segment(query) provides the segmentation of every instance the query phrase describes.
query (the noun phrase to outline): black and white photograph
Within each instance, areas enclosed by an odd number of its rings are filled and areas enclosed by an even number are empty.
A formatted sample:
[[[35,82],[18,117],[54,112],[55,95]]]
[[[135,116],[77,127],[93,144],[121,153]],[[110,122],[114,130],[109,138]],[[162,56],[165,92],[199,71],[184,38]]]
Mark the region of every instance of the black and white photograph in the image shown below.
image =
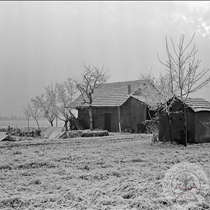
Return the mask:
[[[210,1],[0,1],[0,210],[153,210],[199,210],[210,209],[210,51]]]

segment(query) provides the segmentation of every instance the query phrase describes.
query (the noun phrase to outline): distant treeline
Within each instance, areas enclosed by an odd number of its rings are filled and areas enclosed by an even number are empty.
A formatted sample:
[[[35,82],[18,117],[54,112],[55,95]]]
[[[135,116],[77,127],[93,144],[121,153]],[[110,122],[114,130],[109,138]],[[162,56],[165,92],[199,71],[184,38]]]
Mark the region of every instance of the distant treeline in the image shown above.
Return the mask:
[[[19,117],[13,116],[9,117],[5,116],[4,117],[0,116],[0,121],[24,121],[28,120],[24,117],[23,117],[17,116]],[[45,118],[39,118],[39,120],[43,121],[47,121],[46,120]],[[30,116],[30,121],[33,120]]]
[[[5,117],[0,116],[0,120],[3,121],[7,121],[14,120],[12,121],[16,120],[14,121],[18,120],[16,121],[21,120],[26,120],[26,118],[24,117],[19,117],[13,116],[9,117],[3,116]]]

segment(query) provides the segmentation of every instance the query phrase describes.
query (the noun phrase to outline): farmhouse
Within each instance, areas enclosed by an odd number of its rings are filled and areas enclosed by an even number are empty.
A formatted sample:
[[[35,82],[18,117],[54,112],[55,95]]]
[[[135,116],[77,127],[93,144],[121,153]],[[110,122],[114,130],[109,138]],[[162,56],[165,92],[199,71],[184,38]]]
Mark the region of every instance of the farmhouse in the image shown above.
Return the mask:
[[[188,98],[185,103],[184,103],[176,97],[170,109],[171,115],[170,113],[171,123],[171,138],[181,144],[183,140],[184,130],[184,115],[181,111],[185,108],[186,117],[187,135],[187,142],[192,143],[210,142],[210,103],[202,98]],[[159,139],[165,140],[170,139],[170,133],[169,120],[167,116],[160,112],[159,117]]]
[[[93,95],[92,111],[93,109],[93,129],[104,129],[112,132],[125,131],[142,133],[145,132],[145,128],[142,122],[147,119],[149,119],[149,111],[148,107],[155,105],[155,96],[159,94],[156,88],[147,80],[137,80],[133,81],[119,82],[110,83],[106,83],[102,85],[94,91]],[[78,118],[84,122],[86,128],[89,128],[89,121],[88,104],[83,102],[82,94],[73,102],[73,107],[78,110]]]

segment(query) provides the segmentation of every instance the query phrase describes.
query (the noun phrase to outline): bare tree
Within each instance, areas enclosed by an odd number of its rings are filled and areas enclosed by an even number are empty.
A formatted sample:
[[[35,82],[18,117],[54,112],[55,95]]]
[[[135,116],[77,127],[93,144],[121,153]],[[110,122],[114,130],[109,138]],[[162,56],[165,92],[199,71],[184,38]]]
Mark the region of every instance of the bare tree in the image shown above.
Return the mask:
[[[161,72],[158,77],[154,77],[151,73],[147,74],[142,74],[140,75],[140,79],[146,80],[153,86],[158,90],[156,91],[152,91],[146,86],[144,87],[145,89],[142,93],[146,101],[148,109],[148,114],[150,117],[150,119],[143,122],[146,126],[152,127],[151,131],[153,135],[153,143],[157,137],[158,133],[158,125],[159,121],[158,112],[160,109],[163,110],[168,119],[169,123],[169,127],[170,141],[172,140],[171,135],[171,126],[170,109],[170,105],[172,105],[168,103],[169,99],[172,98],[173,94],[171,91],[170,75],[167,72],[164,76]],[[152,118],[150,114],[151,111],[156,111],[156,118]],[[151,99],[155,103],[151,104]]]
[[[49,88],[50,88],[48,85],[46,93],[41,95],[42,96],[36,96],[35,98],[31,99],[31,102],[35,104],[37,106],[42,110],[42,115],[48,120],[52,127],[53,127],[53,123],[55,119],[55,115],[53,111],[53,105],[55,101],[54,94],[52,94]]]
[[[159,61],[165,66],[169,76],[170,76],[171,92],[174,96],[175,95],[181,99],[181,100],[186,101],[186,100],[190,94],[195,92],[199,90],[208,84],[210,80],[210,77],[204,78],[209,71],[209,69],[204,69],[199,72],[199,67],[202,60],[196,59],[196,55],[198,51],[194,42],[193,47],[189,46],[192,44],[195,34],[194,34],[189,42],[185,46],[184,42],[185,40],[185,36],[183,33],[180,37],[179,43],[176,47],[172,39],[171,38],[172,49],[174,49],[170,51],[167,36],[166,39],[166,48],[168,59],[166,62],[162,62],[158,56]]]
[[[39,121],[38,120],[41,116],[41,109],[35,104],[37,103],[31,103],[33,102],[29,103],[28,104],[27,109],[31,117],[36,121],[37,125],[38,131],[40,131]]]
[[[28,107],[26,107],[22,106],[23,110],[22,108],[22,111],[24,114],[26,118],[28,126],[28,133],[29,131],[29,124],[31,115]]]
[[[173,95],[170,90],[170,82],[169,75],[167,74],[163,75],[161,72],[159,75],[159,77],[154,77],[151,72],[148,74],[142,74],[140,75],[140,79],[143,80],[148,81],[149,86],[153,86],[152,90],[148,88],[148,85],[144,86],[144,91],[142,91],[142,93],[148,103],[147,102],[149,110],[153,110],[157,108],[157,106],[159,106],[165,104]],[[152,100],[155,102],[153,103],[149,103],[150,101],[148,100]],[[157,91],[154,91],[155,90]]]
[[[54,107],[53,109],[54,115],[58,117],[61,121],[64,121],[64,126],[66,130],[68,130],[67,125],[71,118],[74,117],[73,112],[72,114],[71,104],[75,98],[76,93],[77,91],[77,89],[73,81],[73,79],[69,78],[65,81],[60,83],[56,83],[55,86],[56,98],[56,102],[54,103]]]
[[[93,95],[95,90],[100,87],[103,83],[107,83],[106,82],[109,77],[107,73],[107,71],[105,71],[103,67],[101,68],[97,67],[93,65],[88,65],[88,66],[84,64],[84,70],[82,75],[82,79],[80,81],[76,80],[76,85],[80,92],[84,103],[88,104],[89,114],[90,124],[90,128],[92,131],[93,127],[93,120],[92,107],[93,99],[92,95]]]
[[[52,127],[53,125],[54,118],[55,119],[57,117],[58,113],[57,115],[57,110],[55,109],[57,101],[57,87],[56,83],[51,82],[49,86],[45,87],[46,98],[47,106],[48,104],[48,109],[46,109],[46,113],[48,117],[49,121],[53,122],[51,123]]]
[[[169,83],[170,93],[180,99],[184,103],[189,96],[191,94],[199,90],[207,85],[210,81],[210,77],[204,78],[210,70],[208,69],[199,70],[199,67],[202,60],[196,59],[196,56],[198,51],[195,44],[191,45],[193,41],[195,34],[192,37],[189,42],[185,45],[185,34],[181,34],[179,42],[176,46],[172,38],[171,41],[172,51],[169,47],[168,40],[166,36],[166,50],[168,59],[164,62],[158,57],[159,61],[166,67],[167,82]],[[185,108],[183,111],[185,122],[185,140],[184,145],[187,146],[187,132],[186,117]],[[173,103],[173,99],[167,108],[168,109]]]

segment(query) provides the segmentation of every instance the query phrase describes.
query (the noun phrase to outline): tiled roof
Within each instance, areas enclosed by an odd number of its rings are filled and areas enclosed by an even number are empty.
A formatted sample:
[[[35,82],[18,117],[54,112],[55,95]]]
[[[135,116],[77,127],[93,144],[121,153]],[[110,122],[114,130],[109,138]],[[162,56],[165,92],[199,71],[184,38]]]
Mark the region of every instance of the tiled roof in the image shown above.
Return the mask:
[[[159,102],[160,104],[161,102],[161,93],[156,89],[158,88],[154,87],[151,83],[148,83],[148,84],[140,88],[133,92],[132,97],[135,98],[140,101],[143,102],[148,105],[154,108],[157,108]]]
[[[132,94],[128,94],[128,87],[130,84],[131,93],[138,89],[139,88],[144,86],[148,84],[150,84],[148,80],[137,80],[133,81],[119,82],[110,83],[106,83],[100,86],[99,88],[95,89],[95,91],[92,96],[93,97],[93,101],[92,106],[98,107],[113,106],[119,106],[123,104],[131,95]],[[85,103],[84,103],[81,94],[73,103],[73,107],[84,107],[89,105]]]
[[[186,105],[191,108],[194,112],[205,111],[210,111],[210,102],[205,100],[206,99],[198,98],[188,98],[185,102]]]

